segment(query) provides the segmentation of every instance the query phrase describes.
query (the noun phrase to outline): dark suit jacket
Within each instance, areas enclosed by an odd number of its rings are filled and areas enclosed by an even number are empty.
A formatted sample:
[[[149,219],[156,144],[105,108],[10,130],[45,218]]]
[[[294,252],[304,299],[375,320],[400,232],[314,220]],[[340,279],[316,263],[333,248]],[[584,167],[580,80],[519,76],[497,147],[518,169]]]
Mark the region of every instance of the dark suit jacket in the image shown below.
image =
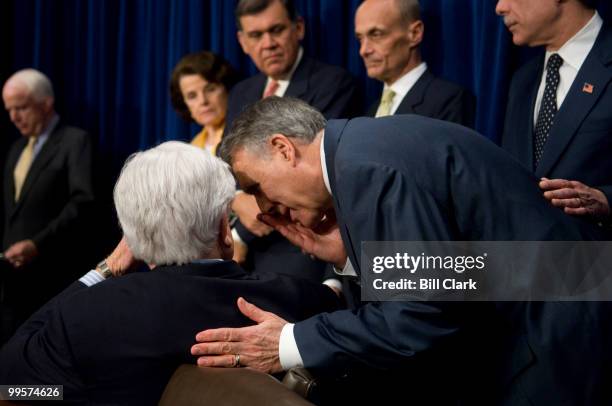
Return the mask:
[[[14,187],[13,170],[27,142],[26,138],[22,137],[14,142],[8,154],[3,185],[4,205],[4,225],[1,248],[5,250],[14,243],[26,239],[32,239],[39,250],[39,257],[20,273],[35,272],[37,278],[44,278],[38,286],[28,288],[33,299],[38,295],[44,300],[49,298],[46,294],[55,294],[51,288],[60,285],[60,281],[65,282],[64,287],[74,279],[75,275],[62,275],[57,272],[61,268],[68,273],[68,267],[60,268],[53,266],[67,263],[78,264],[81,244],[84,239],[84,230],[94,197],[92,182],[92,151],[91,140],[86,132],[78,128],[65,126],[60,122],[52,132],[33,162],[25,180],[19,201],[14,202]],[[54,268],[56,272],[50,272],[49,267]],[[86,234],[91,236],[91,230],[87,230]],[[41,292],[32,292],[39,287]]]
[[[369,376],[379,377],[383,371],[390,382],[414,389],[406,393],[406,399],[431,404],[600,404],[605,374],[610,368],[610,354],[604,350],[610,335],[610,305],[606,303],[508,303],[412,302],[365,302],[355,312],[341,311],[317,316],[295,325],[294,334],[306,368],[348,376],[370,369]],[[375,119],[331,120],[326,127],[324,148],[334,203],[342,237],[347,253],[359,274],[361,241],[481,240],[486,241],[581,240],[599,237],[597,228],[589,223],[573,218],[554,208],[541,195],[535,177],[494,144],[465,127],[413,115],[401,115]],[[397,392],[373,391],[376,395]]]
[[[337,296],[327,287],[273,274],[249,276],[232,261],[220,261],[177,266],[164,266],[149,272],[136,273],[105,281],[88,288],[80,282],[75,282],[30,318],[0,352],[0,381],[4,384],[64,384],[64,399],[75,403],[129,405],[157,404],[164,388],[173,371],[182,363],[195,364],[196,358],[189,353],[197,332],[206,329],[227,326],[242,326],[254,324],[238,312],[236,301],[240,296],[291,321],[303,319],[317,313],[337,309]]]
[[[318,109],[327,118],[353,117],[361,113],[361,96],[355,81],[344,69],[322,63],[304,55],[294,73],[284,96],[298,98]],[[262,238],[258,238],[247,230],[241,223],[237,221],[236,229],[242,239],[249,247],[249,254],[246,267],[250,269],[277,272],[320,282],[324,278],[326,265],[321,261],[313,260],[287,241],[286,239],[276,232]],[[228,109],[225,128],[229,131],[232,122],[245,107],[261,99],[267,79],[265,75],[260,73],[239,83],[232,88],[228,102]]]
[[[612,202],[612,134],[612,64],[612,28],[604,25],[592,49],[588,55],[561,106],[557,113],[540,161],[534,173],[537,177],[560,178],[579,181],[603,191],[609,202]],[[511,83],[502,142],[502,147],[529,169],[533,170],[533,150],[534,128],[533,115],[537,93],[544,67],[544,54],[527,63],[516,73]],[[585,84],[591,84],[593,88],[592,94],[582,90]]]
[[[405,96],[394,114],[415,114],[438,119],[457,123],[471,128],[474,126],[475,110],[475,98],[469,91],[453,83],[437,78],[428,69],[419,79]],[[368,111],[368,116],[374,117],[380,102],[380,97],[376,102],[371,105]]]

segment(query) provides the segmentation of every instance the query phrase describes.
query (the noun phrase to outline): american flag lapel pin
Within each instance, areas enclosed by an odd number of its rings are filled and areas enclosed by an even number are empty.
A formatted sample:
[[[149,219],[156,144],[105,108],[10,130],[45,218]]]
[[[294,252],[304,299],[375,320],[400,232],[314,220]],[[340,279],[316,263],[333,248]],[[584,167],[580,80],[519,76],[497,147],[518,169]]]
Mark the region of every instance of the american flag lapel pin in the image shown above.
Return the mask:
[[[594,86],[592,84],[588,83],[585,82],[583,86],[582,91],[585,93],[592,94],[594,90]]]

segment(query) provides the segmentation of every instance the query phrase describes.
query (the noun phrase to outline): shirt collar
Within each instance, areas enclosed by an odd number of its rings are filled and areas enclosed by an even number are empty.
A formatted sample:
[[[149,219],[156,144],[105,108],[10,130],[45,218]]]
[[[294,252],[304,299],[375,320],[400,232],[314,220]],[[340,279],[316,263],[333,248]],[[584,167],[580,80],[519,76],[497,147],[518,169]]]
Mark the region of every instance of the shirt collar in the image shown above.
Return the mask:
[[[545,58],[545,67],[550,56],[555,53],[562,57],[563,61],[577,71],[579,70],[594,45],[603,23],[602,19],[596,10],[593,16],[586,25],[571,38],[557,51],[547,51]]]
[[[425,72],[427,69],[427,64],[423,62],[405,74],[390,85],[384,84],[384,90],[389,88],[394,91],[396,100],[402,100],[418,80]]]
[[[321,140],[320,147],[320,155],[322,171],[323,178],[325,186],[329,194],[332,195],[329,178],[327,170],[325,154],[324,147],[324,142],[325,130],[322,130]]]
[[[54,114],[49,123],[45,129],[37,138],[36,143],[34,147],[35,149],[37,146],[41,146],[44,144],[59,122],[59,116],[56,114]]]

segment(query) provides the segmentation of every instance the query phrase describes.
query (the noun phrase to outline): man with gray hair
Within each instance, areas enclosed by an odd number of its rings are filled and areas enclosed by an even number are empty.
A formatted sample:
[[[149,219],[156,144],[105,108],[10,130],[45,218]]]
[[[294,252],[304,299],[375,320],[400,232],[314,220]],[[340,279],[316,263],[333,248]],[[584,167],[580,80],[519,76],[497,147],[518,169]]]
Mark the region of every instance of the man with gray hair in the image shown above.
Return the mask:
[[[243,326],[251,323],[235,310],[236,300],[242,296],[293,320],[300,320],[318,313],[336,309],[339,300],[329,287],[275,274],[249,275],[232,261],[233,245],[228,217],[230,204],[235,192],[235,181],[226,163],[195,146],[174,141],[134,155],[126,163],[115,186],[114,199],[118,216],[125,238],[108,258],[46,305],[21,327],[0,353],[0,381],[4,384],[64,384],[64,400],[102,404],[156,404],[170,376],[180,364],[196,362],[189,352],[190,343],[202,325],[212,327],[223,325]],[[121,273],[132,260],[130,250],[136,258],[148,264],[152,271],[134,273],[106,280],[113,273]],[[234,366],[241,366],[240,357],[231,355]]]
[[[335,265],[345,275],[356,277],[368,271],[368,264],[362,262],[362,243],[368,241],[579,241],[601,238],[600,230],[549,205],[541,195],[533,174],[488,140],[463,126],[413,115],[326,121],[319,112],[297,99],[271,98],[256,103],[238,118],[220,147],[220,154],[230,164],[244,191],[254,195],[263,213],[260,217],[305,251]],[[324,314],[293,324],[242,300],[237,303],[241,312],[259,324],[243,328],[223,328],[200,332],[192,351],[201,366],[231,366],[229,354],[240,354],[242,364],[270,373],[298,366],[351,383],[347,395],[356,397],[354,402],[380,404],[397,401],[399,390],[410,403],[443,405],[590,404],[609,404],[612,396],[605,378],[612,361],[609,346],[611,305],[607,302],[505,302],[478,302],[390,301],[360,302],[358,309]]]
[[[14,142],[7,155],[3,186],[3,217],[2,250],[6,262],[1,299],[4,316],[10,314],[10,320],[5,320],[5,331],[0,330],[0,343],[4,341],[12,331],[43,303],[70,283],[76,274],[71,273],[70,265],[78,267],[88,211],[94,200],[92,181],[92,150],[90,138],[86,132],[78,128],[67,126],[61,121],[54,108],[54,94],[51,82],[43,73],[33,69],[24,69],[13,74],[5,83],[2,92],[3,102],[11,120],[22,136]]]
[[[382,97],[371,106],[367,115],[377,117],[395,114],[416,114],[458,123],[470,127],[474,125],[475,104],[474,97],[466,90],[457,85],[435,77],[428,68],[427,64],[422,60],[419,48],[424,36],[424,25],[421,19],[418,0],[366,0],[359,7],[355,16],[355,33],[360,45],[359,53],[364,62],[368,76],[384,83]]]

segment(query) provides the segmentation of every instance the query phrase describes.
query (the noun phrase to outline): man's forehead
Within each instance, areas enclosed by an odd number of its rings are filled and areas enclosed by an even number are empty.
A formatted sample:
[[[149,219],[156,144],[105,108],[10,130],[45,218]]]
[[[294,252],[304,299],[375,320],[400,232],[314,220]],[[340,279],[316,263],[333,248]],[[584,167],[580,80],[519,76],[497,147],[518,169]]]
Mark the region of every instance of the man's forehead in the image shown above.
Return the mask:
[[[254,31],[267,31],[277,24],[289,24],[290,22],[288,12],[280,2],[275,2],[270,4],[267,8],[256,14],[240,16],[240,23],[243,31],[247,33]]]

